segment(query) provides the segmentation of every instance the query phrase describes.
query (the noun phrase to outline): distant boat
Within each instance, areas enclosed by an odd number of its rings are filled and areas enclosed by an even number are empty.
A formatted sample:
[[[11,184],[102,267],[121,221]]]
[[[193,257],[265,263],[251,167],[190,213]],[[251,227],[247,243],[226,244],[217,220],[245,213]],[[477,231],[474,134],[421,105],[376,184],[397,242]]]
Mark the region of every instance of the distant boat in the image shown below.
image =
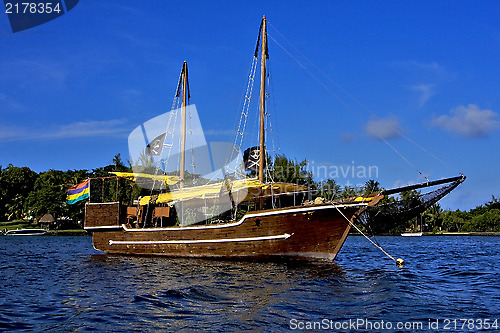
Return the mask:
[[[423,235],[423,233],[422,232],[419,232],[415,233],[402,233],[401,236],[406,237],[418,237]]]
[[[42,235],[46,234],[47,231],[43,229],[19,229],[15,230],[12,230],[5,232],[5,235],[8,236],[31,236]]]

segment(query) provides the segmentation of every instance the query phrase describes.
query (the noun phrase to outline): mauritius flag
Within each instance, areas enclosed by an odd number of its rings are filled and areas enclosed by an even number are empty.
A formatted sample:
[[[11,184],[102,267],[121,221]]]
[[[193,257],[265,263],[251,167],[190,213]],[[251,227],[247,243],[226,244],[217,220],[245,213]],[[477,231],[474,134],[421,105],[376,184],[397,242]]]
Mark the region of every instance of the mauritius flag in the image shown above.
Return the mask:
[[[86,181],[70,188],[67,192],[67,198],[66,203],[69,204],[73,204],[82,200],[88,199],[90,195],[90,179],[87,179]]]

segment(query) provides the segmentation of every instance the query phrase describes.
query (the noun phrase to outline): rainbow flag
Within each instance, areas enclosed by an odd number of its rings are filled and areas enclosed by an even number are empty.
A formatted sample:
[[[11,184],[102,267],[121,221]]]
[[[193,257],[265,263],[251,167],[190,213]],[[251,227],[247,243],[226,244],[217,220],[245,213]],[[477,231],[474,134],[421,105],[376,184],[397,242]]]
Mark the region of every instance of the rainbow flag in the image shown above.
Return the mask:
[[[90,195],[90,179],[87,179],[86,181],[70,188],[67,192],[67,198],[66,203],[69,204],[73,204],[82,200],[88,199]]]

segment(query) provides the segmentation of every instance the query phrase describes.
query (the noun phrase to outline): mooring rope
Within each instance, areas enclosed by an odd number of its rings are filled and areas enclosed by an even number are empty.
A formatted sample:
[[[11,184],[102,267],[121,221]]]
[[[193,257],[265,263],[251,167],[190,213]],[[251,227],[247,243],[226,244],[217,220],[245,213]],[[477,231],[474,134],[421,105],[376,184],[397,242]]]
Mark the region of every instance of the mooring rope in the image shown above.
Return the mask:
[[[343,216],[348,223],[352,226],[362,235],[368,240],[376,247],[379,249],[391,259],[395,262],[398,267],[402,267],[404,264],[404,260],[400,258],[396,259],[387,252],[379,245],[378,245],[374,242],[367,236],[351,221],[347,218],[337,206],[335,206],[335,207],[339,213]]]

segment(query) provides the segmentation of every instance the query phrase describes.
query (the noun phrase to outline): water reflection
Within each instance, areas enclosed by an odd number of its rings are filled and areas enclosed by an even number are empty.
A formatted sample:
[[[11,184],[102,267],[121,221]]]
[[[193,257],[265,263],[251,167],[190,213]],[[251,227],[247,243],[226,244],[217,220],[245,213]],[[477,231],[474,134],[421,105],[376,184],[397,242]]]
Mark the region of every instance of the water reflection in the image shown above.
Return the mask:
[[[114,331],[171,331],[175,330],[238,331],[244,330],[271,331],[288,331],[290,319],[308,320],[361,318],[390,321],[403,320],[418,320],[426,322],[430,318],[458,318],[464,313],[480,318],[495,317],[500,310],[500,237],[422,237],[418,240],[399,237],[380,237],[379,241],[389,253],[406,260],[406,266],[401,269],[361,237],[349,237],[336,262],[320,261],[221,261],[217,260],[114,256],[98,254],[91,248],[91,239],[87,237],[41,237],[34,240],[0,239],[0,248],[5,254],[0,259],[3,286],[0,290],[0,330],[70,331],[81,330]]]
[[[210,326],[206,318],[215,317],[220,323],[230,323],[243,327],[247,325],[255,327],[256,323],[262,323],[279,318],[288,318],[295,308],[299,315],[306,315],[290,301],[302,298],[305,303],[312,302],[310,311],[314,311],[317,296],[309,292],[326,284],[336,289],[345,277],[345,272],[337,263],[324,261],[299,261],[295,260],[258,262],[254,261],[226,261],[199,259],[182,259],[93,255],[86,262],[89,278],[81,283],[92,286],[92,290],[87,290],[88,298],[102,297],[106,299],[114,299],[113,311],[130,311],[143,316],[134,316],[134,321],[160,328],[159,323],[176,318],[177,324],[169,322],[167,327],[177,329],[186,324],[179,319],[196,319],[197,325]],[[116,288],[122,291],[119,297],[116,293]],[[107,310],[102,308],[102,315],[107,315]],[[117,303],[121,298],[122,302],[117,310]],[[89,276],[100,276],[99,281]]]

